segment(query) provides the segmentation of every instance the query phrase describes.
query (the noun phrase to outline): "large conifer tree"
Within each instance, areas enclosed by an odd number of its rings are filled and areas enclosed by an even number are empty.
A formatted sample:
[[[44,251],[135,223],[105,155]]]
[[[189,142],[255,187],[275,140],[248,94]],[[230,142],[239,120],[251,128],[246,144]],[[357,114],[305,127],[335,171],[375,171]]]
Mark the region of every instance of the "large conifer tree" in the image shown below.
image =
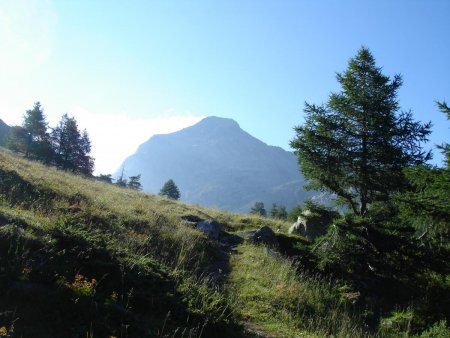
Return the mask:
[[[25,132],[22,137],[18,132],[15,136],[17,145],[21,143],[24,145],[24,151],[26,156],[48,163],[52,160],[53,157],[49,133],[47,132],[48,124],[41,105],[40,102],[36,102],[31,110],[27,110],[24,115],[23,128]]]
[[[61,119],[58,126],[52,130],[53,147],[56,155],[56,164],[63,169],[82,173],[88,175],[92,174],[94,167],[94,159],[89,155],[91,150],[91,143],[85,129],[83,133],[80,133],[76,120],[66,114],[64,114]]]
[[[413,120],[411,112],[401,112],[398,105],[397,92],[402,83],[401,75],[395,75],[392,80],[387,76],[383,75],[380,68],[376,66],[374,58],[368,49],[362,47],[354,58],[350,59],[347,70],[336,77],[342,88],[341,92],[331,94],[327,103],[319,106],[305,103],[306,120],[304,125],[295,127],[296,136],[291,142],[291,146],[296,150],[301,170],[311,183],[309,187],[325,190],[335,194],[352,209],[355,214],[364,216],[373,201],[387,201],[393,192],[401,190],[406,182],[402,170],[407,166],[424,163],[431,155],[422,151],[421,142],[427,141],[427,136],[430,132],[430,124],[421,124]]]

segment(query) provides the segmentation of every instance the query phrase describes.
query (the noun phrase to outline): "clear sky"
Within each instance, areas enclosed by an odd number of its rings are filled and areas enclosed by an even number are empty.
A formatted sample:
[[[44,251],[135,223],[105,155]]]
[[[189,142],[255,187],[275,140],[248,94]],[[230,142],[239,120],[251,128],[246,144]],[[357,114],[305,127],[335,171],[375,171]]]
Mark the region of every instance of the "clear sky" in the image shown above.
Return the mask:
[[[402,110],[412,110],[416,118],[422,121],[432,120],[434,125],[430,145],[450,141],[449,124],[437,109],[434,100],[450,100],[450,0],[320,0],[270,1],[262,0],[184,1],[88,0],[0,0],[0,117],[9,124],[20,124],[25,110],[31,108],[34,101],[41,101],[51,125],[55,125],[64,112],[74,116],[82,128],[87,128],[92,140],[97,173],[113,173],[122,161],[153,134],[171,132],[195,123],[203,117],[212,115],[233,118],[248,132],[267,143],[289,149],[289,141],[294,136],[292,127],[303,122],[303,105],[305,101],[318,104],[325,102],[331,92],[339,90],[334,74],[345,70],[348,61],[362,45],[369,48],[386,75],[401,74],[405,83],[398,93]],[[436,163],[442,157],[435,151]]]

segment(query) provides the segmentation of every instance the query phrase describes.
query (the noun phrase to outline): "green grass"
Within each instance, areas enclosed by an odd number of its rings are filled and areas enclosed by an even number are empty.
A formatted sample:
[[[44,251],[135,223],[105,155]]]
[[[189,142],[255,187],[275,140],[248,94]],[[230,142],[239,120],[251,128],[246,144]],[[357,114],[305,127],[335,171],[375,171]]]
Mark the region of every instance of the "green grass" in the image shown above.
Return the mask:
[[[408,334],[410,323],[421,318],[409,309],[396,311],[381,318],[381,326],[370,330],[363,324],[364,310],[359,306],[362,296],[351,286],[318,273],[316,256],[312,253],[310,243],[300,236],[286,235],[290,223],[249,215],[234,214],[200,207],[126,189],[78,176],[23,159],[0,148],[0,336],[25,337],[333,337],[395,336]],[[229,274],[217,279],[214,274],[224,262],[224,252],[220,244],[183,222],[186,217],[216,220],[229,234],[255,230],[266,224],[276,232],[280,247],[279,253],[247,242],[234,247],[228,261]],[[423,332],[423,338],[448,333],[445,321],[438,321]]]
[[[345,289],[336,286],[316,276],[310,276],[306,273],[298,272],[298,267],[289,260],[265,247],[246,244],[239,247],[237,255],[233,256],[231,260],[230,289],[237,301],[237,311],[242,320],[252,327],[258,328],[263,335],[273,337],[322,337],[334,335],[340,337],[362,337],[367,336],[357,324],[357,320],[350,315],[346,308],[351,298]]]
[[[8,152],[0,151],[0,285],[4,296],[0,301],[0,325],[16,335],[40,337],[87,336],[198,336],[219,328],[223,336],[240,335],[242,330],[233,322],[232,313],[224,296],[204,275],[218,254],[218,245],[208,240],[203,234],[182,224],[180,217],[186,213],[203,215],[203,211],[187,205],[89,180],[21,159]]]

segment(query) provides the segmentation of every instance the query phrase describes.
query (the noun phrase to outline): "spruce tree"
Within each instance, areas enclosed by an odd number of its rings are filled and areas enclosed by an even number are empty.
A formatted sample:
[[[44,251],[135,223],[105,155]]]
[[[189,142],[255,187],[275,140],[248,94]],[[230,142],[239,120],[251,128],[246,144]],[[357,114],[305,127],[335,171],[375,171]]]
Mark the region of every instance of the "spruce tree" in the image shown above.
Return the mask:
[[[401,112],[396,94],[402,83],[401,75],[396,75],[391,79],[382,73],[370,51],[363,47],[358,52],[356,56],[349,61],[347,70],[336,77],[342,88],[341,92],[331,94],[326,105],[317,105],[305,103],[306,120],[304,125],[295,127],[296,136],[291,142],[291,147],[295,149],[302,173],[310,180],[309,187],[334,193],[358,215],[365,216],[370,204],[376,201],[387,201],[393,192],[400,191],[407,185],[402,169],[409,166],[423,163],[430,158],[430,154],[423,151],[420,142],[425,142],[430,132],[430,123],[422,124],[413,120],[411,112]]]
[[[31,110],[27,110],[24,116],[23,128],[29,133],[33,141],[42,141],[48,139],[48,135],[47,131],[48,125],[40,102],[36,102]]]
[[[48,124],[41,105],[40,102],[36,102],[31,110],[27,110],[24,115],[24,119],[22,127],[26,131],[26,135],[20,136],[19,135],[21,133],[15,135],[16,139],[18,135],[20,137],[16,141],[25,145],[24,150],[25,156],[42,161],[46,163],[50,163],[53,157],[49,133],[47,132]]]
[[[83,133],[80,133],[76,120],[64,113],[57,127],[53,129],[52,134],[53,147],[56,158],[56,164],[63,169],[81,173],[87,175],[91,175],[94,168],[94,159],[89,155],[91,150],[91,143],[85,129]]]

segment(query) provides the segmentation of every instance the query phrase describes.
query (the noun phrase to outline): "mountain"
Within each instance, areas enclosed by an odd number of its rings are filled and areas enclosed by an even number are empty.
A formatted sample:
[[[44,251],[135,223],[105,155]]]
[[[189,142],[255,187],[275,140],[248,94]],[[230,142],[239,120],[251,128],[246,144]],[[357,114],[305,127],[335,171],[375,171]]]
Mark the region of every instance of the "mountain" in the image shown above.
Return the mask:
[[[154,136],[140,146],[135,154],[126,159],[116,174],[118,177],[123,167],[126,176],[141,174],[141,182],[145,192],[157,193],[168,179],[173,179],[179,188],[182,200],[199,205],[237,212],[249,212],[256,201],[263,201],[268,210],[272,203],[285,205],[288,209],[310,197],[314,194],[303,190],[304,178],[300,173],[295,155],[279,147],[269,146],[241,129],[234,120],[216,117],[207,117],[195,125],[174,133]]]
[[[11,127],[6,124],[1,118],[0,121],[0,146],[4,146],[4,144],[9,135],[11,128]]]

